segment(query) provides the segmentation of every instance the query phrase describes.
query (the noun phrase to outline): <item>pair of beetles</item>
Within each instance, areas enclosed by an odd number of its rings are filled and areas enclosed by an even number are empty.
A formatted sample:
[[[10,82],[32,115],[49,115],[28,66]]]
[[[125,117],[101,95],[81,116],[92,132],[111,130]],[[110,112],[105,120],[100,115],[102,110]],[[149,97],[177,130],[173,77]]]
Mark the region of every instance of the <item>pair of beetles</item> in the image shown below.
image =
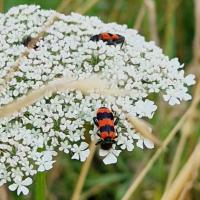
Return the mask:
[[[100,107],[97,111],[97,116],[93,118],[93,120],[98,129],[97,134],[100,138],[98,142],[95,145],[100,144],[102,149],[107,150],[111,149],[113,144],[117,142],[115,140],[118,136],[116,132],[115,125],[116,125],[118,121],[118,117],[114,122],[114,116],[110,109],[109,109],[105,107]],[[121,35],[117,34],[112,34],[107,32],[103,32],[105,33],[98,34],[91,37],[90,40],[96,42],[102,40],[100,41],[106,42],[107,45],[114,45],[121,44],[121,48],[122,47],[125,41],[125,37]],[[22,43],[24,46],[28,46],[29,42],[33,39],[29,36],[28,37],[24,39]],[[33,48],[35,49],[37,48],[36,44]]]
[[[116,139],[118,135],[116,133],[115,126],[117,123],[119,118],[116,118],[115,122],[113,114],[110,109],[109,109],[105,107],[102,107],[97,110],[97,116],[93,118],[93,120],[98,129],[97,134],[100,138],[98,142],[95,144],[100,144],[102,149],[107,150],[109,150],[116,141],[114,140]],[[107,45],[112,45],[121,44],[122,47],[125,41],[125,40],[124,36],[117,34],[113,34],[105,32],[91,37],[90,40],[95,41],[103,40],[101,41],[106,42]]]

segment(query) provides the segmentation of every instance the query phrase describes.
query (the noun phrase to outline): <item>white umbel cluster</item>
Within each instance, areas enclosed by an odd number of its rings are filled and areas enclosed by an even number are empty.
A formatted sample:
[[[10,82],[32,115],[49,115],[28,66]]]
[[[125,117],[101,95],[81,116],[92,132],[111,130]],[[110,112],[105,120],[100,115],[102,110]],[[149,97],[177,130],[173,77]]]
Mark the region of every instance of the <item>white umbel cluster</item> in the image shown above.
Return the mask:
[[[32,182],[31,177],[36,173],[51,169],[58,151],[64,151],[67,155],[70,151],[72,159],[85,161],[89,154],[88,143],[85,135],[90,135],[91,139],[98,139],[92,119],[96,115],[96,111],[100,106],[105,106],[115,111],[119,115],[120,121],[116,128],[119,133],[116,144],[108,151],[100,149],[100,156],[104,156],[102,161],[106,164],[116,163],[119,155],[122,150],[132,151],[136,145],[141,148],[154,148],[153,143],[136,132],[126,118],[126,113],[140,118],[144,117],[151,118],[158,107],[148,98],[151,93],[161,93],[166,101],[171,105],[178,104],[182,101],[191,100],[187,86],[195,84],[193,75],[184,76],[183,66],[179,63],[177,58],[171,60],[163,54],[161,49],[152,42],[147,42],[134,29],[129,29],[124,25],[113,23],[106,24],[96,17],[82,16],[74,13],[66,16],[52,11],[42,10],[37,6],[22,5],[11,9],[5,14],[1,14],[0,23],[0,133],[0,186],[7,182],[11,191],[16,190],[18,195],[28,193],[28,187]],[[95,42],[90,41],[90,37],[103,32],[116,33],[125,36],[125,45],[107,45],[102,41]],[[22,41],[29,36],[38,39],[35,48],[26,47]],[[90,131],[87,126],[91,125]]]

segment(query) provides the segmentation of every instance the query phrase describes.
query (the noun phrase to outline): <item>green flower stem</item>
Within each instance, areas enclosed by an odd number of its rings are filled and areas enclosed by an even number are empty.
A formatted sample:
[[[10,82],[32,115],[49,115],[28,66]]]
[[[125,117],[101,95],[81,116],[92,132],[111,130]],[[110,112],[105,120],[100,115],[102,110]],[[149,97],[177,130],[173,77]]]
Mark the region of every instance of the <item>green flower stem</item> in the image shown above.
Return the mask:
[[[39,172],[38,174],[37,172],[35,183],[35,198],[33,199],[38,200],[46,200],[46,173],[44,172]]]

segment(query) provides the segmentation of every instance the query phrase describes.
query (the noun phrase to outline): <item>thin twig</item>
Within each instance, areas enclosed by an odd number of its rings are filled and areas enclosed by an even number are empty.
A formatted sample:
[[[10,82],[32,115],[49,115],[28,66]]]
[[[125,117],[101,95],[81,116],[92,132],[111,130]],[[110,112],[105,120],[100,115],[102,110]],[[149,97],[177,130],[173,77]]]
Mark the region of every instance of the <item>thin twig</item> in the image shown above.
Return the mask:
[[[79,200],[80,198],[82,189],[84,185],[85,180],[87,176],[89,170],[95,153],[96,147],[95,142],[92,142],[90,145],[90,154],[89,156],[83,165],[78,179],[77,182],[75,189],[72,196],[71,200]]]
[[[81,14],[84,14],[94,6],[99,0],[89,0],[82,6],[81,6],[74,11],[77,12]]]
[[[164,150],[165,150],[168,145],[173,139],[177,132],[183,125],[190,114],[196,107],[200,100],[200,81],[199,81],[196,87],[195,91],[195,95],[191,104],[189,108],[188,109],[175,126],[168,135],[166,139],[164,140],[163,144],[155,153],[141,172],[136,178],[134,178],[132,183],[129,188],[126,192],[122,199],[123,200],[129,200],[144,178],[155,162],[159,157]]]

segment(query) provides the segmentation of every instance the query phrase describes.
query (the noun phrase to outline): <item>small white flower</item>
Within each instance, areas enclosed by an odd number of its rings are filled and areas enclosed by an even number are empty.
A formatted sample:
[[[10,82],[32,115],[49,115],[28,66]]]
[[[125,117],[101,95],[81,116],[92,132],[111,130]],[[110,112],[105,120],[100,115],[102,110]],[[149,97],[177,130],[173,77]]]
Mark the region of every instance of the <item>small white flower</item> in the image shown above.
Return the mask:
[[[52,152],[48,151],[43,151],[45,152],[38,153],[40,152],[36,153],[37,158],[36,165],[40,166],[38,167],[38,171],[41,172],[51,169],[53,167],[53,163],[56,161],[52,161]]]
[[[132,151],[134,149],[133,140],[132,139],[128,139],[127,137],[120,135],[122,136],[118,136],[117,143],[117,145],[120,145],[120,148],[123,149],[127,149],[128,151]]]
[[[84,142],[81,142],[80,146],[79,146],[76,144],[74,144],[71,150],[72,150],[73,153],[74,151],[74,156],[73,154],[72,159],[81,160],[82,162],[86,160],[89,155],[89,151],[90,152],[88,148],[88,144]]]
[[[115,148],[113,144],[113,147],[111,149],[107,150],[100,149],[99,151],[99,155],[103,157],[104,157],[103,161],[106,165],[108,164],[112,164],[117,163],[117,158],[119,155],[121,151],[122,150],[117,150],[113,148]]]
[[[136,144],[138,147],[143,149],[145,147],[149,149],[153,149],[154,147],[154,146],[153,142],[146,138],[140,137],[140,138],[137,142]]]
[[[10,185],[9,184],[9,188],[12,192],[13,191],[17,190],[17,195],[20,195],[20,193],[24,193],[22,194],[27,195],[29,191],[29,189],[25,186],[28,186],[32,184],[32,179],[29,177],[23,180],[22,181],[22,177],[19,176],[14,178],[14,183]]]
[[[195,79],[194,81],[195,77],[193,74],[191,74],[187,75],[184,79],[184,81],[188,86],[196,84],[195,83]]]
[[[60,149],[60,151],[64,151],[65,153],[69,153],[70,149],[71,149],[72,145],[71,146],[67,140],[65,140],[65,141],[60,143],[59,151]]]
[[[147,99],[144,101],[140,100],[136,102],[135,107],[137,108],[134,108],[138,111],[136,111],[139,116],[139,118],[143,117],[144,116],[148,116],[146,117],[152,118],[153,116],[154,111],[157,109],[157,106],[151,101]]]

